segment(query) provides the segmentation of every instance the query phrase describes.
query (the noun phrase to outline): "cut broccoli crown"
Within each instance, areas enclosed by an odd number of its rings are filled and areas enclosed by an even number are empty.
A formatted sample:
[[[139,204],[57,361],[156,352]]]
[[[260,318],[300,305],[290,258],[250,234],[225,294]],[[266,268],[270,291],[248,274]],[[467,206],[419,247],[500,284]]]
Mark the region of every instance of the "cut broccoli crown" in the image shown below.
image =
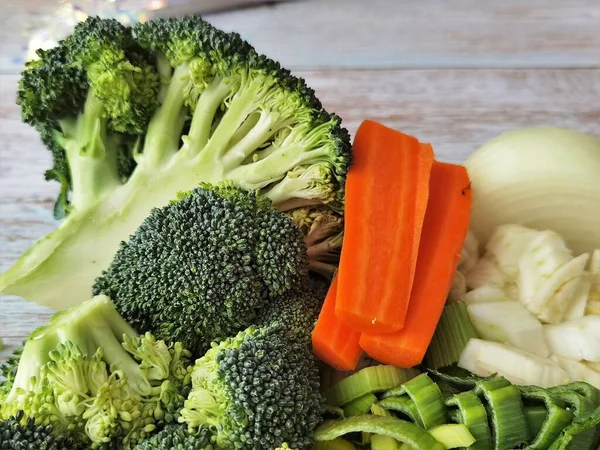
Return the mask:
[[[219,447],[231,449],[274,450],[286,442],[293,448],[302,450],[311,448],[313,431],[320,422],[324,411],[324,401],[319,391],[319,375],[315,357],[307,346],[289,339],[280,326],[258,328],[252,327],[216,345],[197,361],[192,372],[192,389],[181,412],[180,421],[187,423],[191,430],[208,425],[216,434],[216,442]]]
[[[16,416],[12,416],[5,420],[0,420],[0,449],[13,450],[84,450],[86,446],[71,437],[67,435],[55,435],[52,425],[36,425],[32,418],[24,418],[23,412],[19,411]]]
[[[351,158],[350,138],[337,115],[325,111],[312,89],[273,60],[261,55],[237,34],[223,32],[197,17],[152,20],[127,29],[114,21],[92,18],[78,25],[72,37],[66,38],[55,50],[40,52],[41,59],[29,65],[20,82],[19,99],[25,120],[39,127],[43,140],[54,152],[55,168],[46,175],[64,184],[56,208],[57,214],[69,213],[61,227],[32,246],[9,271],[0,277],[0,290],[58,309],[72,306],[88,295],[95,279],[108,268],[120,245],[137,230],[153,209],[165,207],[180,193],[195,189],[201,183],[229,183],[269,198],[278,210],[286,213],[299,208],[320,206],[341,218],[344,210],[344,185]],[[318,256],[332,257],[332,267],[337,266],[336,252],[313,252]],[[324,271],[311,261],[310,270]],[[332,249],[341,241],[333,238]],[[48,285],[64,287],[49,290]],[[340,231],[327,228],[336,236]]]
[[[228,337],[249,326],[270,297],[284,293],[305,276],[307,263],[305,243],[301,232],[288,217],[274,209],[269,199],[227,184],[216,186],[204,184],[164,207],[154,210],[128,242],[122,244],[111,265],[94,284],[94,294],[103,293],[113,299],[120,313],[137,329],[152,332],[155,336],[184,342],[186,347],[200,355],[209,348],[211,341]]]
[[[279,324],[290,339],[302,342],[310,343],[311,335],[318,317],[325,297],[327,293],[328,287],[324,281],[307,277],[303,283],[283,294],[271,299],[257,321],[257,326],[266,326]]]
[[[91,448],[102,448],[117,439],[126,449],[144,439],[160,424],[176,422],[189,388],[190,380],[188,370],[190,353],[179,343],[168,345],[163,341],[158,341],[150,334],[140,336],[120,317],[108,297],[98,296],[73,309],[60,312],[52,316],[48,324],[35,330],[25,343],[15,374],[14,369],[15,362],[4,372],[7,378],[6,387],[0,390],[0,419],[6,419],[21,412],[39,426],[51,425],[56,434],[70,433]]]
[[[185,425],[174,424],[170,424],[158,433],[152,436],[134,448],[134,450],[213,450],[213,446],[211,443],[212,432],[207,428],[201,428],[193,434],[189,432]]]

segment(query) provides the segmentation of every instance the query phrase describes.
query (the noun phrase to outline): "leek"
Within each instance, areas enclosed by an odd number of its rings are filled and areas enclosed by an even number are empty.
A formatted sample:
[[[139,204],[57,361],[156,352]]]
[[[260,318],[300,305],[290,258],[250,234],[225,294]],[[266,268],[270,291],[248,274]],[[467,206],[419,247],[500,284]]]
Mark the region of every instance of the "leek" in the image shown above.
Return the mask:
[[[346,404],[343,408],[344,416],[347,417],[358,415],[365,414],[370,411],[372,405],[377,402],[377,398],[373,393],[369,393]]]
[[[488,422],[488,416],[485,407],[477,395],[472,390],[455,395],[446,401],[447,406],[457,406],[456,414],[457,413],[456,421],[466,426],[476,441],[468,448],[471,450],[492,450],[493,446],[490,428]]]

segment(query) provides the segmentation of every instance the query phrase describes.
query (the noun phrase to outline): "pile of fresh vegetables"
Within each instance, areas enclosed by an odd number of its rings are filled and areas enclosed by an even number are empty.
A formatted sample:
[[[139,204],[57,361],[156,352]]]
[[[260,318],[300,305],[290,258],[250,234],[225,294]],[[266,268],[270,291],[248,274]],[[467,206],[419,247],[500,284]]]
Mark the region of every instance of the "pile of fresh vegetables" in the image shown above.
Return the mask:
[[[440,450],[453,447],[480,450],[597,450],[600,445],[600,138],[569,130],[543,128],[510,132],[481,147],[462,165],[438,161],[432,145],[368,119],[361,124],[352,142],[339,117],[324,110],[311,88],[233,33],[224,33],[198,17],[156,20],[127,27],[114,20],[90,18],[77,25],[71,35],[27,64],[17,88],[23,121],[36,128],[54,160],[45,178],[61,183],[53,214],[63,223],[38,241],[0,278],[0,290],[57,310],[47,324],[35,330],[2,368],[0,382],[0,449],[237,450]]]

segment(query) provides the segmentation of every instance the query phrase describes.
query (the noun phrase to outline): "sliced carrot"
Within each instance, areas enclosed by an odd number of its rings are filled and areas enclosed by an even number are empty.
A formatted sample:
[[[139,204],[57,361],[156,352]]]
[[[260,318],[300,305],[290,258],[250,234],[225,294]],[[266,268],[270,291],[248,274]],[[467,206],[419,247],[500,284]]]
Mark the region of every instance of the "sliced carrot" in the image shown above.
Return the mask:
[[[360,333],[351,329],[336,317],[335,306],[337,294],[337,275],[333,280],[328,292],[312,335],[313,351],[318,358],[338,370],[354,370],[362,353],[359,343]]]
[[[423,221],[427,205],[430,172],[434,157],[431,145],[421,144],[417,139],[372,121],[364,121],[358,129],[353,146],[353,163],[348,173],[346,184],[345,225],[344,241],[339,270],[339,283],[336,314],[352,328],[361,332],[380,333],[396,331],[403,328],[413,282]]]
[[[435,162],[431,172],[429,201],[422,234],[414,283],[405,324],[401,331],[391,334],[361,334],[360,344],[363,350],[371,357],[383,363],[405,368],[412,367],[421,363],[432,338],[443,309],[453,281],[469,226],[471,207],[471,194],[467,172],[464,166]]]

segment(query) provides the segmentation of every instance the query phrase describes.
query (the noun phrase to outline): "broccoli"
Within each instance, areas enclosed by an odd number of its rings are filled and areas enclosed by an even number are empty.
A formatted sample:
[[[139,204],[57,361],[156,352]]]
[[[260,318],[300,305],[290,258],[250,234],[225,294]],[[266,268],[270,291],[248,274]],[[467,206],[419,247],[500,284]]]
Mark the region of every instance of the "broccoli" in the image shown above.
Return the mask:
[[[56,211],[67,215],[60,227],[30,247],[14,266],[0,277],[0,290],[57,309],[67,308],[90,296],[93,281],[108,267],[121,242],[133,234],[153,208],[166,206],[178,193],[194,189],[200,182],[215,183],[227,180],[246,190],[258,191],[283,212],[318,204],[342,216],[346,173],[351,162],[350,138],[339,117],[325,111],[311,88],[278,64],[257,52],[237,34],[222,32],[198,17],[158,19],[127,28],[109,20],[91,18],[76,26],[73,35],[60,42],[56,48],[39,52],[39,59],[27,65],[19,85],[18,98],[24,121],[36,127],[54,156],[54,167],[46,176],[62,183]]]
[[[306,276],[307,259],[306,248],[302,233],[286,215],[277,211],[269,199],[224,182],[214,186],[205,183],[164,207],[154,209],[127,243],[122,244],[109,268],[95,281],[93,288],[94,294],[104,294],[112,299],[121,315],[138,330],[149,331],[159,338],[181,341],[196,355],[202,355],[209,347],[211,342],[231,336],[251,325],[271,297],[285,293]]]
[[[160,424],[177,422],[179,412],[190,388],[189,361],[190,353],[179,343],[168,344],[155,339],[149,334],[140,336],[120,317],[111,301],[106,296],[97,296],[72,309],[53,314],[48,324],[37,329],[29,336],[21,353],[16,372],[14,360],[4,372],[8,380],[0,393],[0,420],[22,412],[24,419],[32,419],[34,424],[43,427],[50,425],[57,434],[70,433],[89,448],[102,448],[116,441],[119,448],[130,448],[153,432]]]
[[[150,437],[140,444],[133,450],[210,450],[217,449],[211,445],[212,432],[205,427],[192,434],[188,430],[187,426],[179,424],[169,424],[162,430],[156,434]]]
[[[86,446],[67,435],[56,435],[51,425],[42,426],[36,425],[34,419],[30,418],[24,419],[23,411],[19,411],[15,416],[12,416],[5,420],[0,420],[0,449],[13,450],[85,450]]]
[[[290,339],[309,344],[311,340],[311,335],[317,320],[329,286],[323,280],[307,277],[303,282],[289,291],[270,300],[269,303],[255,323],[258,326],[266,326],[280,324]]]
[[[303,450],[312,448],[314,428],[320,423],[325,409],[324,399],[320,393],[319,375],[316,360],[310,348],[287,338],[281,327],[277,325],[269,327],[251,327],[211,348],[203,357],[197,360],[192,371],[192,389],[181,412],[179,421],[188,424],[192,432],[198,427],[206,426],[215,431],[215,442],[219,447],[238,450],[275,450],[285,442],[292,448]]]

